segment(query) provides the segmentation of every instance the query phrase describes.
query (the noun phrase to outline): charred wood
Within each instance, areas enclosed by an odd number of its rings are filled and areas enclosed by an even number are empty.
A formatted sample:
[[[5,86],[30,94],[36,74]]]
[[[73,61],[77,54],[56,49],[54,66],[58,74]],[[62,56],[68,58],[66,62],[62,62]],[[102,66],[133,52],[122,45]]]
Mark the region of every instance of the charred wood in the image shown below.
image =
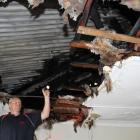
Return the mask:
[[[97,69],[98,69],[98,65],[97,64],[93,64],[83,63],[77,63],[79,62],[75,63],[77,62],[69,64],[74,67],[83,68]]]

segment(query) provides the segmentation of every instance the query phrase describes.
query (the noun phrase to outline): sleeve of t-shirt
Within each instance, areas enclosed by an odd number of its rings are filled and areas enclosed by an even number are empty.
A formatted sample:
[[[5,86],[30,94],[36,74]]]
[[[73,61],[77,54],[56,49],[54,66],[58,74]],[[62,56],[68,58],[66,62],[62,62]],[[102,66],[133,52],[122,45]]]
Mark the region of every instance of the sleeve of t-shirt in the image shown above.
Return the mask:
[[[32,112],[25,115],[29,115],[28,116],[31,120],[35,128],[36,128],[42,123],[41,116],[41,112],[39,111],[37,112]]]

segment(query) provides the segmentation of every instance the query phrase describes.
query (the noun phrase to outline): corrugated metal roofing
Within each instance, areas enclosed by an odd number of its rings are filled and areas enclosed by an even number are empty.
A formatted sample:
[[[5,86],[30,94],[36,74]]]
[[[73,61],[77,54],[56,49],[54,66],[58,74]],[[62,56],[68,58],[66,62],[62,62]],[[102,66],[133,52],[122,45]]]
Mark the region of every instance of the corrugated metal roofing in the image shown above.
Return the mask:
[[[56,9],[46,9],[42,15],[36,19],[34,19],[28,9],[24,7],[16,2],[12,2],[6,7],[0,7],[0,74],[2,78],[2,82],[5,88],[9,91],[16,86],[25,83],[27,79],[30,80],[32,76],[39,75],[35,70],[42,69],[43,63],[45,59],[49,59],[61,53],[65,53],[69,52],[69,43],[73,38],[74,32],[73,34],[72,29],[68,28],[69,34],[68,36],[64,36],[63,29],[63,19],[59,13]]]

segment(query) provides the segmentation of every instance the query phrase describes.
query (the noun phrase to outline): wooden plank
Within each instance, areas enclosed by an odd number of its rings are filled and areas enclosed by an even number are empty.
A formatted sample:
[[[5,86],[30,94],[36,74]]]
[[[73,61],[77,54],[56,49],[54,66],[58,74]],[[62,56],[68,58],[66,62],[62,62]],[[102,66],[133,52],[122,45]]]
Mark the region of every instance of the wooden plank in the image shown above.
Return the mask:
[[[115,33],[113,33],[109,31],[105,31],[89,27],[79,26],[77,33],[86,35],[95,36],[106,38],[119,41],[123,41],[133,43],[140,43],[140,38],[136,37],[134,37],[126,35]]]
[[[82,41],[73,41],[70,43],[70,47],[77,48],[88,49],[93,48],[95,47],[91,44],[93,43]],[[128,51],[120,53],[122,54],[122,59],[125,59],[132,56],[140,56],[140,51],[129,51],[127,52]],[[84,67],[79,64],[76,64],[74,65],[74,64],[72,65],[76,67],[80,66],[78,67]],[[131,46],[131,47],[135,47],[133,46],[135,45]],[[86,66],[89,67],[90,69],[90,66]],[[140,48],[139,46],[136,47],[139,47]],[[121,48],[120,50],[122,50]]]
[[[89,14],[92,4],[94,0],[87,0],[85,6],[82,16],[79,23],[80,26],[85,26],[88,20]]]
[[[79,62],[75,63],[71,63],[70,65],[74,67],[83,68],[89,68],[94,69],[98,69],[98,65],[96,64],[82,63],[77,63]]]
[[[79,87],[68,86],[64,86],[63,89],[65,89],[73,91],[79,91],[83,92],[83,88]],[[74,92],[77,93],[79,92]],[[80,94],[81,94],[81,93],[80,92]]]
[[[85,6],[83,11],[82,16],[79,21],[78,25],[76,29],[76,31],[78,27],[81,26],[86,26],[89,16],[91,7],[92,7],[92,4],[94,0],[86,0],[85,2]],[[79,40],[81,36],[80,34],[75,34],[75,36],[74,40]]]
[[[131,30],[129,34],[130,35],[135,35],[140,28],[140,16]]]
[[[70,47],[75,48],[89,49],[89,47],[93,47],[92,46],[90,42],[80,41],[74,41],[70,42]]]

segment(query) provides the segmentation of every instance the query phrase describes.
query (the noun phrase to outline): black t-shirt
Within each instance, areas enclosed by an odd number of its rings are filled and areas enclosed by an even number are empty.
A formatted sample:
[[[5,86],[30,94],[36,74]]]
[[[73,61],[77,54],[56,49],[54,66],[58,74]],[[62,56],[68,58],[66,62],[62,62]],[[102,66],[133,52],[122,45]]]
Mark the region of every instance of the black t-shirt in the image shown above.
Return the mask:
[[[31,112],[33,113],[23,114],[18,116],[14,116],[10,114],[2,116],[1,115],[0,122],[0,140],[33,140],[34,134],[34,130],[40,125],[42,121],[41,120],[41,112]]]

